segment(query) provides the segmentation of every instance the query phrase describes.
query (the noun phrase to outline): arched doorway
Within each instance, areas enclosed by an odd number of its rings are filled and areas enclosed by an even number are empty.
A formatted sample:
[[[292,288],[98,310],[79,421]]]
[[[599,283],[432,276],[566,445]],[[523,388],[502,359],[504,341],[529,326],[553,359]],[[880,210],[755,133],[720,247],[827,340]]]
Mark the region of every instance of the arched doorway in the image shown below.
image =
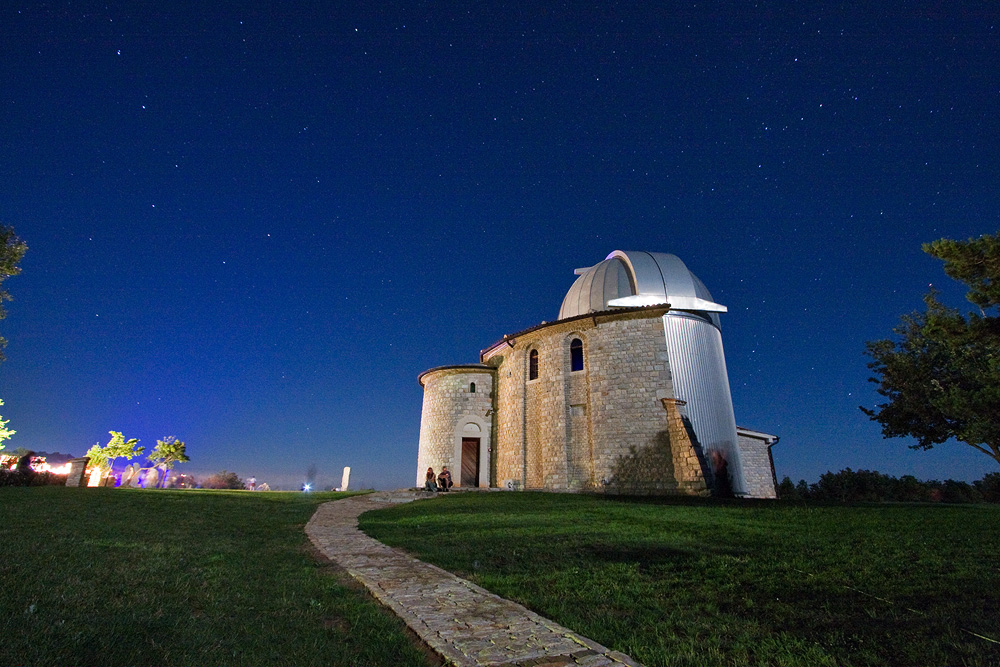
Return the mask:
[[[454,460],[456,469],[453,474],[456,485],[464,488],[489,487],[489,440],[490,436],[487,423],[478,417],[466,415],[459,424],[455,436],[455,449]]]

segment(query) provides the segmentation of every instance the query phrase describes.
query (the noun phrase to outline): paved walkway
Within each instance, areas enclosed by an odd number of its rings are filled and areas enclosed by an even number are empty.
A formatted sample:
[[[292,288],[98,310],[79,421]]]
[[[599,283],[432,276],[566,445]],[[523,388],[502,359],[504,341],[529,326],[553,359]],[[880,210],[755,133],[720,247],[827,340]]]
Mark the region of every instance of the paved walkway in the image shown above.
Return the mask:
[[[402,490],[357,496],[320,505],[306,527],[306,534],[322,552],[365,585],[376,598],[391,609],[434,650],[448,662],[458,667],[486,665],[528,667],[580,665],[586,667],[642,667],[625,654],[612,651],[555,623],[452,574],[393,549],[367,536],[357,528],[357,518],[361,513],[393,503],[408,502],[424,496],[423,492]]]

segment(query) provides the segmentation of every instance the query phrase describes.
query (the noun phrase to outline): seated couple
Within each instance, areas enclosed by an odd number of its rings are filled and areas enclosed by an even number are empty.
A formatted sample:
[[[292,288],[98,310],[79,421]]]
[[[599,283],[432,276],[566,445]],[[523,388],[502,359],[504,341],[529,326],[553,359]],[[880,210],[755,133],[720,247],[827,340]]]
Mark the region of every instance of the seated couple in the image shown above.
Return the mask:
[[[435,476],[433,468],[428,468],[426,473],[424,490],[428,491],[448,491],[453,485],[451,474],[445,465],[439,475]]]

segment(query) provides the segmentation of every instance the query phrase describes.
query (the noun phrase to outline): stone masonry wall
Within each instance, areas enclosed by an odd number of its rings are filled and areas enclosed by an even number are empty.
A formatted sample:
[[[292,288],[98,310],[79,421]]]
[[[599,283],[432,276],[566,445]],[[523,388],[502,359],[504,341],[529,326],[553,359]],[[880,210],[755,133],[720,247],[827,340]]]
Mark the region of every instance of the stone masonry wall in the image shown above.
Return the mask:
[[[566,444],[566,488],[573,491],[595,489],[595,474],[592,443],[593,441],[590,415],[592,414],[589,375],[589,366],[586,353],[589,348],[590,338],[587,332],[576,330],[564,336],[562,346],[563,390],[566,417],[564,440]],[[571,344],[574,339],[580,339],[583,344],[584,356],[584,368],[579,371],[571,371]]]
[[[672,449],[666,412],[660,399],[673,397],[662,318],[665,309],[653,309],[556,323],[522,335],[510,344],[488,350],[483,360],[497,368],[496,479],[500,485],[509,480],[528,488],[555,490],[620,490],[632,493],[700,493],[704,483],[700,470],[687,469],[693,460],[687,450],[677,457]],[[571,372],[569,345],[574,337],[584,342],[584,371]],[[528,381],[528,355],[533,348],[539,351],[539,378]]]
[[[70,465],[70,471],[67,476],[65,486],[70,487],[78,487],[83,486],[83,481],[87,465],[89,461],[89,457],[74,458],[69,461]]]
[[[496,485],[501,487],[512,485],[516,488],[523,488],[526,482],[524,475],[524,449],[525,429],[524,414],[525,384],[524,380],[527,376],[527,361],[524,346],[519,350],[505,345],[492,351],[491,357],[483,360],[497,368],[494,460]]]
[[[419,440],[416,484],[423,487],[426,469],[432,466],[437,474],[446,465],[452,473],[455,484],[459,484],[461,461],[456,459],[456,446],[460,439],[460,427],[462,423],[472,421],[483,426],[482,431],[472,434],[483,439],[487,447],[492,446],[490,427],[494,378],[492,370],[481,368],[470,367],[466,368],[446,368],[432,371],[423,376],[424,392]],[[470,391],[470,383],[475,383],[477,389],[474,393]]]
[[[777,498],[769,449],[767,440],[738,433],[738,444],[742,460],[744,475],[749,496],[757,498]]]

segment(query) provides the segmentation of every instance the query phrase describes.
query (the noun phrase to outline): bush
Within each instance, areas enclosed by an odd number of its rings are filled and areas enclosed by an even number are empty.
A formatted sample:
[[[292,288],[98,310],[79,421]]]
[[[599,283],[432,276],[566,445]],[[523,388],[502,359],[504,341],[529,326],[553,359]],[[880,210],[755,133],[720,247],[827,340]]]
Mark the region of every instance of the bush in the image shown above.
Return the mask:
[[[0,487],[7,486],[29,486],[33,471],[26,471],[14,468],[15,469],[0,469]]]
[[[245,488],[242,480],[234,472],[230,472],[223,470],[208,477],[202,483],[202,488],[213,489],[234,489],[241,490]]]
[[[67,475],[59,475],[49,472],[43,472],[39,473],[34,471],[29,468],[17,468],[13,469],[0,469],[0,487],[9,486],[46,486],[51,485],[56,486],[66,484]]]

